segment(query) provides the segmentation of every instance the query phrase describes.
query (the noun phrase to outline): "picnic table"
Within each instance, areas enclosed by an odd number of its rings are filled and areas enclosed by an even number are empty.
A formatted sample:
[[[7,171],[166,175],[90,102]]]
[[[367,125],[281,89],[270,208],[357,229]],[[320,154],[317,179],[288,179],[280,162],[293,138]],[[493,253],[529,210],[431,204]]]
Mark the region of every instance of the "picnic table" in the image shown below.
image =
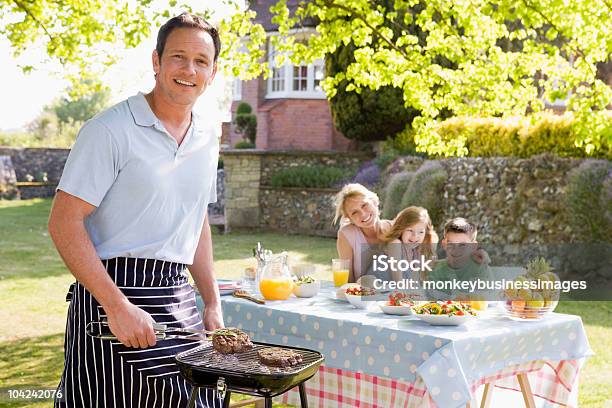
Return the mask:
[[[525,322],[514,321],[506,317],[500,308],[491,308],[477,318],[461,326],[432,326],[412,316],[392,316],[383,314],[375,303],[367,310],[355,309],[348,303],[335,299],[335,290],[330,282],[324,282],[320,293],[314,298],[291,298],[286,301],[268,301],[263,305],[224,295],[222,301],[225,324],[243,329],[256,341],[309,348],[322,352],[326,359],[317,376],[305,383],[311,406],[366,407],[445,407],[475,406],[476,390],[485,383],[482,406],[489,404],[494,387],[522,392],[526,406],[571,404],[577,395],[577,379],[581,365],[592,353],[580,316],[553,313],[541,320]],[[283,396],[283,402],[298,404],[299,398],[296,391]]]

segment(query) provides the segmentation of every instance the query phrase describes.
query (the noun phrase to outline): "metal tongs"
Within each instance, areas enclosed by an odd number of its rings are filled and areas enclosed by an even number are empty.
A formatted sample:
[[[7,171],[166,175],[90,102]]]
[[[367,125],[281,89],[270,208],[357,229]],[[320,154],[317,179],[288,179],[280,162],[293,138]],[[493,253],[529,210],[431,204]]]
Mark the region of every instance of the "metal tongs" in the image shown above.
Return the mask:
[[[168,327],[168,325],[157,323],[153,323],[153,327],[155,334],[157,340],[174,339],[197,340],[205,340],[207,335],[212,335],[215,331],[210,331],[193,329]],[[89,322],[86,326],[86,333],[92,337],[107,340],[118,340],[116,336],[111,333],[106,320]]]

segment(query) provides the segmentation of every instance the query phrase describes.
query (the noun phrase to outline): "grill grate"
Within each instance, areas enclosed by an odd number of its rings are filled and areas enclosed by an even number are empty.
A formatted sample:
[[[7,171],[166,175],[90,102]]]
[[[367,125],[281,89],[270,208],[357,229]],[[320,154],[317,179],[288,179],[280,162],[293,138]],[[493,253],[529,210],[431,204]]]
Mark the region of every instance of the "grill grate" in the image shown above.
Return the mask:
[[[212,348],[212,344],[208,343],[185,352],[179,354],[176,358],[178,362],[189,365],[195,369],[206,369],[223,370],[229,373],[243,374],[268,375],[290,375],[298,373],[312,365],[320,363],[322,356],[317,352],[295,348],[290,348],[274,345],[270,345],[254,344],[253,349],[242,353],[232,354],[223,354],[218,352]],[[301,354],[303,361],[297,365],[292,367],[271,367],[260,363],[257,351],[263,349],[270,347],[275,347],[288,349]]]

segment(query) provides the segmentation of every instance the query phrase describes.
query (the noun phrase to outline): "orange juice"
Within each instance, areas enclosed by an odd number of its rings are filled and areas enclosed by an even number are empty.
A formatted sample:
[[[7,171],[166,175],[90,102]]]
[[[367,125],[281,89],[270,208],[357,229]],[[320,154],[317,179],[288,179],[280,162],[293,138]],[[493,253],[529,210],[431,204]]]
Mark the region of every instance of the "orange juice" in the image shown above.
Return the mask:
[[[333,273],[334,286],[338,287],[348,283],[349,275],[349,270],[347,269],[340,269],[338,270],[334,270]]]
[[[270,300],[285,300],[289,298],[292,292],[293,288],[293,281],[289,278],[265,278],[260,281],[259,289],[261,293],[265,299]]]

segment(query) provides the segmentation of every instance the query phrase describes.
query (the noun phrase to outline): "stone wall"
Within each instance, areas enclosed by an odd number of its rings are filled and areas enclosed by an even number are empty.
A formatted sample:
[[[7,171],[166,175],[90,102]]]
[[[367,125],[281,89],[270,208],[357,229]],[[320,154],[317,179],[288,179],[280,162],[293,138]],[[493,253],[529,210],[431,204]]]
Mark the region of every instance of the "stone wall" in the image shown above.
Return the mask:
[[[4,155],[0,155],[0,199],[19,199],[20,196],[19,191],[16,185],[16,179],[15,170],[10,156]]]
[[[441,234],[444,220],[459,216],[473,220],[479,227],[479,242],[527,245],[576,242],[576,232],[572,230],[568,210],[564,205],[569,172],[585,160],[546,155],[523,159],[506,157],[488,158],[457,158],[440,160],[449,176],[443,190],[439,194],[443,209],[443,216],[435,229]],[[225,153],[227,178],[232,172],[237,183],[234,187],[231,180],[225,187],[229,190],[226,199],[226,217],[233,227],[246,226],[295,233],[330,236],[334,236],[336,228],[330,224],[333,216],[332,199],[337,190],[273,188],[269,186],[271,175],[286,167],[310,164],[349,166],[362,164],[370,158],[362,155],[350,156],[346,153],[241,152],[231,151]],[[393,165],[386,174],[403,170],[414,171],[425,161],[421,158],[408,157]]]
[[[60,178],[67,158],[70,150],[61,148],[28,148],[0,147],[0,156],[5,155],[10,156],[14,166],[18,182],[25,181],[43,181],[43,173],[46,173],[48,182],[57,182]]]
[[[298,234],[327,236],[336,237],[336,227],[332,224],[334,215],[333,204],[333,198],[338,189],[311,189],[262,187],[260,192],[261,212],[261,223],[267,229],[279,232]]]
[[[322,165],[344,167],[355,167],[364,162],[371,159],[371,155],[360,153],[349,153],[310,151],[267,151],[247,149],[243,150],[223,150],[225,174],[225,213],[227,230],[234,228],[260,228],[291,233],[298,233],[328,236],[336,236],[335,228],[331,223],[333,216],[332,197],[338,191],[334,189],[295,189],[291,188],[277,189],[270,186],[271,176],[280,170],[295,166],[306,165]]]
[[[255,151],[249,150],[241,151],[224,151],[223,155],[225,178],[225,205],[226,231],[230,231],[233,228],[259,228],[260,212],[259,198],[261,167],[261,154]]]
[[[583,160],[561,158],[545,155],[523,159],[513,158],[472,158],[450,159],[441,162],[449,174],[444,193],[445,218],[461,216],[474,220],[479,226],[478,241],[516,244],[553,243],[570,242],[574,240],[574,233],[570,227],[569,214],[564,204],[564,195],[570,170],[578,166]]]

